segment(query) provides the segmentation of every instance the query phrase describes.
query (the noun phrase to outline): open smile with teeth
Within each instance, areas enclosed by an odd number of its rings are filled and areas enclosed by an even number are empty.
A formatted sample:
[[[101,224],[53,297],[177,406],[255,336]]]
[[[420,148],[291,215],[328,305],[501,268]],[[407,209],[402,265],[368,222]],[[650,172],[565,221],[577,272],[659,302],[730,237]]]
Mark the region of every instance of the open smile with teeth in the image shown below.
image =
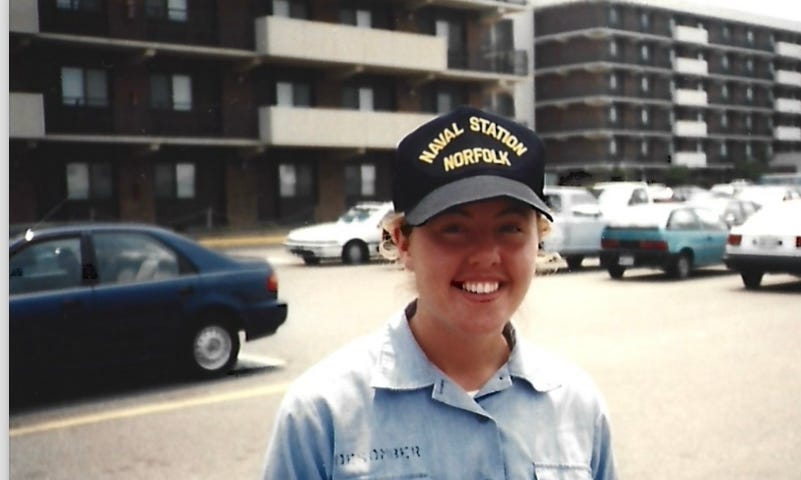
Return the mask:
[[[490,294],[496,292],[500,287],[500,283],[496,281],[487,281],[483,282],[462,282],[460,288],[464,291],[475,294]]]

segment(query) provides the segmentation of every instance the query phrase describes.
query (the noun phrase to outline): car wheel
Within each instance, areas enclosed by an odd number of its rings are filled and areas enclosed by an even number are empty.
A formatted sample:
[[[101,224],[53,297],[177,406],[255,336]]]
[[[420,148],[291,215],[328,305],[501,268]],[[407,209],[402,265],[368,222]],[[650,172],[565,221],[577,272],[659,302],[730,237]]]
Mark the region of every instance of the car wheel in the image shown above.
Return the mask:
[[[611,278],[616,279],[620,279],[624,276],[625,268],[620,266],[611,266],[607,269]]]
[[[580,269],[583,261],[583,256],[577,255],[572,256],[565,256],[565,260],[569,269],[572,270],[576,270]]]
[[[760,287],[761,281],[763,276],[763,272],[756,272],[750,271],[748,272],[742,272],[741,275],[744,285],[746,289],[756,289]]]
[[[670,277],[677,279],[687,279],[692,269],[692,257],[687,253],[682,251],[668,268],[667,273]]]
[[[358,264],[366,262],[369,257],[369,253],[367,247],[363,242],[356,240],[352,240],[343,247],[342,258],[343,263],[350,264]]]
[[[192,331],[190,338],[189,366],[191,374],[203,378],[211,378],[223,375],[232,369],[236,363],[240,347],[238,332],[223,321],[217,320],[210,320],[202,323]]]

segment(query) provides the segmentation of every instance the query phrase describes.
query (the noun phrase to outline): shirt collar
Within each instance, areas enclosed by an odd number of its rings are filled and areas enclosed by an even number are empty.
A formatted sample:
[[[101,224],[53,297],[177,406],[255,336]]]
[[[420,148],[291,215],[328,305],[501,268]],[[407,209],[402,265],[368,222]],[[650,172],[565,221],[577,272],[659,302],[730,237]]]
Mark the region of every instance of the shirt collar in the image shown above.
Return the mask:
[[[407,309],[395,315],[381,335],[378,357],[371,376],[371,387],[401,390],[409,390],[423,388],[432,385],[442,377],[441,371],[431,364],[417,343],[408,322]],[[507,335],[511,335],[513,346],[508,362],[503,368],[507,368],[511,376],[524,380],[539,392],[546,392],[562,386],[553,361],[548,355],[524,341],[516,337],[513,327],[509,323]]]

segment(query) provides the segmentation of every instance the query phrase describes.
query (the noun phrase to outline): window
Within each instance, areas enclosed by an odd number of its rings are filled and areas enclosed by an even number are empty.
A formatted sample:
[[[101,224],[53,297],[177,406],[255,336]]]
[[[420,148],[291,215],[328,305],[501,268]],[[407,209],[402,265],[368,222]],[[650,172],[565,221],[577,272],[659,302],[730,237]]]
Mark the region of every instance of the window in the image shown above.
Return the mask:
[[[296,82],[276,82],[276,105],[283,106],[311,106],[311,88],[309,84]]]
[[[729,97],[729,90],[727,85],[725,84],[724,83],[721,87],[721,97],[724,99],[728,99]]]
[[[86,69],[78,67],[61,67],[61,76],[62,104],[69,106],[79,106],[102,107],[108,106],[108,92],[106,76],[106,72],[101,69]]]
[[[177,111],[190,111],[192,108],[192,87],[191,76],[185,75],[151,74],[150,81],[150,101],[151,107],[159,109],[169,109]]]
[[[670,216],[667,223],[667,230],[679,230],[698,229],[699,226],[697,218],[693,213],[693,212],[687,209],[681,209],[673,212]]]
[[[746,70],[749,72],[753,72],[754,70],[754,63],[753,59],[749,58],[746,61]]]
[[[724,70],[728,70],[730,67],[730,63],[728,55],[725,54],[721,56],[721,68]]]
[[[362,9],[342,8],[340,11],[340,23],[343,24],[356,26],[360,28],[372,28],[372,13],[368,10]]]
[[[71,162],[66,165],[67,198],[71,200],[107,199],[112,197],[112,180],[111,165],[106,163]]]
[[[753,101],[753,87],[750,87],[750,86],[746,88],[746,98],[749,102]]]
[[[191,163],[164,163],[155,165],[155,183],[156,197],[164,199],[190,199],[195,197],[195,182],[196,176],[195,165]]]
[[[640,143],[640,152],[642,156],[648,155],[649,151],[649,141],[646,139],[642,139]]]
[[[641,12],[640,15],[640,23],[641,29],[646,30],[650,29],[650,16],[648,12]]]
[[[608,149],[609,147],[609,154],[612,155],[616,155],[617,153],[617,143],[615,139],[613,138],[614,139],[610,139]]]
[[[646,126],[649,122],[649,113],[648,109],[644,107],[641,111],[641,123]]]
[[[751,115],[746,115],[745,118],[745,122],[746,128],[750,131],[752,127],[753,122],[752,117]]]
[[[650,60],[650,49],[649,45],[646,44],[642,44],[640,48],[640,53],[642,61],[646,61]]]
[[[725,141],[721,141],[720,143],[720,147],[719,152],[721,157],[727,157],[728,153],[727,143]]]
[[[721,127],[728,127],[728,116],[726,112],[722,112],[724,113],[721,113],[720,121]]]
[[[182,22],[186,22],[188,18],[187,4],[187,0],[145,0],[145,12],[148,17],[160,19],[166,19],[170,21]]]
[[[373,197],[376,193],[376,168],[374,164],[368,163],[362,163],[364,164],[348,165],[345,168],[345,185],[346,195],[350,197]]]
[[[617,57],[618,53],[618,45],[616,40],[612,39],[610,42],[609,47],[609,52],[611,57]]]
[[[706,230],[728,230],[728,226],[726,224],[716,212],[704,208],[696,209],[696,214],[700,222],[701,227]]]
[[[746,142],[745,147],[745,156],[747,157],[751,157],[753,152],[752,146],[750,142]]]
[[[731,35],[731,31],[729,26],[724,24],[721,28],[721,34],[723,38],[728,40],[729,39]]]
[[[650,87],[650,84],[649,79],[647,76],[643,76],[642,78],[641,76],[640,87],[642,92],[648,92]]]
[[[363,111],[374,111],[374,91],[372,87],[366,86],[345,86],[343,89],[343,107]]]
[[[753,31],[749,29],[746,33],[746,38],[747,42],[749,45],[753,45],[754,41],[754,33]]]
[[[609,10],[609,24],[612,25],[617,25],[619,21],[619,14],[617,8],[613,7],[612,6]]]
[[[615,90],[618,88],[618,84],[617,75],[613,73],[612,73],[609,78],[609,86],[610,90]]]
[[[308,9],[304,0],[273,0],[273,15],[276,16],[288,18],[304,19],[308,18]]]
[[[312,196],[312,171],[311,166],[304,164],[290,164],[284,163],[279,165],[279,193],[282,198],[287,198],[308,197]]]
[[[67,238],[50,239],[30,244],[9,258],[9,295],[17,294],[79,287],[82,282],[82,265],[80,243],[79,237],[65,237]]]
[[[81,11],[90,12],[100,12],[100,0],[57,0],[56,5],[56,9],[61,10]]]
[[[92,235],[96,251],[98,278],[101,284],[118,283],[133,283],[162,280],[178,277],[181,273],[182,269],[181,261],[176,253],[154,238],[147,235],[127,232],[123,233],[113,232],[98,232]]]
[[[615,106],[610,106],[608,114],[609,121],[612,123],[616,123],[618,118],[618,114],[617,109]]]

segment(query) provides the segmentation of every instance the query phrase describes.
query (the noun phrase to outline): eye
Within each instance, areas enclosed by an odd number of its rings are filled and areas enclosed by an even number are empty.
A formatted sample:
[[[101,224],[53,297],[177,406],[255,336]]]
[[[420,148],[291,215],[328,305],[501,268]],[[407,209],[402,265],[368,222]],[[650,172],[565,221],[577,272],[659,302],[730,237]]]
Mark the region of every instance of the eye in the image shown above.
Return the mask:
[[[461,225],[457,223],[448,223],[443,225],[440,229],[441,232],[445,234],[453,234],[462,233],[467,230]]]

